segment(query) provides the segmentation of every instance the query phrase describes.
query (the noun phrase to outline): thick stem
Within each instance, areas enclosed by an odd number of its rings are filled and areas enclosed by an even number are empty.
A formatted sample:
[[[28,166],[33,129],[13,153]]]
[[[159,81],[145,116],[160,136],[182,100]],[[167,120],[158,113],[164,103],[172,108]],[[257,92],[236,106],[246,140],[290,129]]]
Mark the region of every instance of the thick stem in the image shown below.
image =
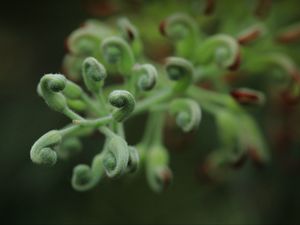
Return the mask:
[[[144,135],[142,139],[142,143],[146,146],[160,145],[162,144],[163,136],[163,130],[164,120],[165,116],[163,112],[151,112],[151,114],[149,114],[145,130]]]
[[[77,131],[80,130],[81,127],[78,125],[71,125],[69,126],[68,126],[64,128],[61,129],[60,132],[62,136],[65,136]]]
[[[136,115],[143,112],[152,106],[154,106],[161,102],[169,100],[172,97],[173,93],[171,89],[167,89],[169,90],[163,90],[152,96],[141,101],[137,103],[135,109],[132,114],[132,115]]]
[[[109,113],[107,108],[106,106],[106,102],[104,98],[102,90],[100,90],[99,93],[95,94],[97,100],[103,110],[104,111],[100,111],[101,114],[104,115],[102,114],[107,115]]]
[[[63,114],[72,120],[78,120],[83,119],[82,117],[67,107],[67,109],[66,107],[63,111]]]
[[[153,133],[152,145],[156,146],[163,145],[163,133],[165,117],[165,113],[163,112],[153,112],[152,114],[154,115],[155,119],[155,125]]]
[[[105,126],[102,127],[101,128],[100,126],[99,131],[104,134],[107,138],[111,138],[115,136],[116,134],[107,127]]]
[[[192,86],[186,92],[188,96],[194,99],[200,103],[200,105],[205,103],[208,102],[220,105],[221,106],[226,107],[234,111],[243,111],[242,109],[235,101],[231,96],[224,94],[211,91],[207,90],[194,86]]]
[[[92,127],[99,127],[107,124],[111,122],[112,120],[113,122],[113,118],[110,114],[109,116],[98,118],[100,119],[87,120],[82,118],[78,120],[73,120],[73,123],[77,125]]]

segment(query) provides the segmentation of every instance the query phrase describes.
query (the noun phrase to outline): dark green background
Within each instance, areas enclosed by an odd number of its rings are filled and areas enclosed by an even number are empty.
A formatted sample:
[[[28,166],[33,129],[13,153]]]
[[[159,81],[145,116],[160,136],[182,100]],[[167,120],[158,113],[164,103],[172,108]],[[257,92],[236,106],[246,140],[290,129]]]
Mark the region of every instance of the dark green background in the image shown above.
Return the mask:
[[[300,222],[299,213],[300,208],[299,149],[299,141],[293,146],[294,152],[289,152],[282,155],[275,154],[273,164],[262,170],[254,168],[249,162],[242,170],[234,172],[225,182],[209,183],[196,177],[196,169],[206,153],[215,147],[215,129],[210,116],[206,114],[198,132],[194,137],[194,141],[189,143],[180,151],[172,151],[171,156],[171,164],[175,177],[173,186],[167,191],[161,194],[155,194],[148,188],[143,175],[134,180],[128,179],[115,180],[102,183],[95,189],[85,193],[78,193],[71,188],[70,181],[73,167],[80,162],[89,162],[95,152],[101,148],[101,137],[97,136],[84,140],[84,152],[70,161],[64,162],[60,161],[55,167],[51,168],[37,166],[30,161],[29,153],[31,146],[38,137],[49,130],[61,127],[68,122],[64,117],[50,110],[36,94],[36,86],[41,76],[46,73],[61,71],[61,63],[64,52],[64,38],[90,16],[84,8],[82,1],[8,1],[1,5],[0,16],[0,101],[1,105],[0,116],[0,218],[3,223],[64,223],[68,224],[109,223],[160,223],[230,224],[295,223]],[[131,128],[129,138],[131,142],[136,142],[143,128],[134,121],[128,121]],[[280,165],[286,154],[294,159],[292,168]],[[298,5],[291,0],[291,4]]]

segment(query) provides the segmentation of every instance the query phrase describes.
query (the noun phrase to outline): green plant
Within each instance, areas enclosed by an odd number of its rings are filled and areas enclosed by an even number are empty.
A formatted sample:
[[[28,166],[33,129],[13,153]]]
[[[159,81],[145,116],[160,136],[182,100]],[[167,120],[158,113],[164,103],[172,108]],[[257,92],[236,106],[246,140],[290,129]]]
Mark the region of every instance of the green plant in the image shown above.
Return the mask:
[[[174,51],[172,57],[167,57],[163,65],[153,61],[146,56],[138,29],[126,18],[118,19],[118,29],[98,21],[90,20],[71,34],[67,41],[69,51],[64,60],[64,68],[70,79],[60,74],[47,74],[42,77],[38,86],[38,92],[50,108],[64,114],[73,122],[62,129],[50,131],[37,140],[31,150],[31,160],[39,164],[54,165],[59,157],[67,158],[81,149],[80,137],[89,135],[95,131],[100,131],[105,137],[103,150],[93,158],[91,165],[80,164],[73,169],[72,187],[79,191],[85,191],[95,186],[98,182],[106,177],[111,178],[132,174],[144,169],[150,187],[158,192],[166,188],[172,180],[172,173],[169,167],[169,153],[163,143],[163,129],[167,115],[174,117],[177,125],[186,133],[198,128],[201,121],[201,109],[205,110],[215,116],[220,146],[208,156],[204,168],[209,176],[217,178],[225,171],[242,164],[245,158],[249,157],[258,165],[265,165],[271,159],[267,146],[258,126],[244,105],[261,105],[266,101],[263,92],[246,88],[236,88],[232,90],[231,86],[221,78],[230,71],[243,71],[248,74],[267,71],[285,77],[284,82],[289,100],[297,99],[299,92],[299,73],[293,61],[286,55],[278,50],[271,40],[265,24],[252,21],[249,28],[236,35],[221,33],[211,35],[200,32],[198,22],[188,15],[179,13],[166,18],[159,26],[160,33],[173,43]],[[148,113],[148,118],[142,140],[134,146],[128,145],[123,125],[126,120],[143,113]],[[214,90],[209,90],[201,86],[206,79],[214,84]],[[82,80],[88,93],[78,85]],[[122,76],[122,82],[115,82],[114,78]],[[288,34],[284,32],[278,36],[282,38]],[[110,85],[104,85],[107,79]]]

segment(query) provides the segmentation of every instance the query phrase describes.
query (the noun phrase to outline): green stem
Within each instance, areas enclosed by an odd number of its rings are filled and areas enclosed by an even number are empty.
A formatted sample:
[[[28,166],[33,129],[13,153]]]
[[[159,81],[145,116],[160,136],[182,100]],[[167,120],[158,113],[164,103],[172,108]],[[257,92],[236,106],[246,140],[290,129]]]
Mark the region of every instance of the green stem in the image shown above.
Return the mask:
[[[155,119],[155,125],[153,133],[152,145],[162,145],[163,143],[164,124],[165,117],[165,113],[163,112],[153,112]]]
[[[107,127],[105,126],[102,127],[101,128],[100,126],[99,131],[104,134],[107,138],[111,138],[115,136],[116,134]]]
[[[169,100],[172,97],[173,93],[171,89],[167,89],[169,90],[165,90],[161,91],[154,95],[141,101],[137,103],[135,109],[132,114],[133,115],[135,115],[143,112],[148,109],[152,106],[154,106],[161,102]]]
[[[200,105],[203,104],[205,104],[205,102],[208,102],[220,105],[221,106],[226,107],[234,111],[243,111],[242,109],[229,95],[203,89],[199,87],[193,86],[191,86],[186,92],[188,96],[194,99],[200,103]]]
[[[122,123],[117,123],[116,126],[116,130],[118,135],[122,137],[124,140],[125,138],[124,124]]]
[[[100,89],[99,93],[96,93],[95,95],[97,100],[100,104],[100,105],[103,109],[103,111],[101,111],[102,115],[104,114],[108,114],[108,110],[106,106],[106,104],[103,93]]]
[[[148,146],[150,146],[151,145],[152,135],[154,131],[155,123],[155,119],[154,114],[150,113],[148,114],[148,118],[147,120],[145,129],[143,137],[141,142],[145,145]]]
[[[149,114],[145,130],[144,135],[141,142],[144,144],[142,145],[149,146],[158,145],[162,144],[163,136],[164,115],[164,113],[160,112],[159,112],[151,112],[153,113]]]
[[[135,96],[136,94],[136,80],[134,76],[134,75],[133,73],[130,77],[126,78],[127,88],[130,93]]]
[[[83,119],[82,117],[73,111],[69,108],[66,108],[63,110],[63,114],[72,120],[78,120]]]
[[[61,129],[60,132],[62,136],[64,136],[69,135],[69,134],[77,131],[80,130],[81,127],[78,125],[71,125],[69,126],[68,126],[64,128]]]
[[[113,121],[113,118],[110,114],[109,116],[103,117],[97,119],[93,119],[89,120],[85,119],[73,120],[73,123],[77,125],[84,126],[95,127],[99,127],[105,125],[106,125],[112,121]]]

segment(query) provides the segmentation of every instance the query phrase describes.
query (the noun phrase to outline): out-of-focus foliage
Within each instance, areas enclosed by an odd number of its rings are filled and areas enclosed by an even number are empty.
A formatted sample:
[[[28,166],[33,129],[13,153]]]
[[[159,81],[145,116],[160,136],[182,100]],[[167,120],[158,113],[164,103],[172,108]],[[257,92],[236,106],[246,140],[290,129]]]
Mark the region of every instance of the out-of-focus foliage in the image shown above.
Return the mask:
[[[1,180],[1,215],[4,221],[20,223],[173,223],[297,223],[300,197],[298,171],[300,166],[299,157],[299,106],[287,104],[278,97],[282,82],[281,73],[274,79],[269,79],[272,73],[268,71],[254,71],[256,75],[250,77],[241,70],[237,76],[231,73],[225,78],[231,80],[234,87],[246,86],[268,93],[266,104],[262,110],[250,109],[260,124],[272,153],[272,163],[263,169],[255,169],[248,161],[242,169],[233,173],[225,180],[216,183],[199,178],[198,168],[204,165],[202,161],[212,149],[218,146],[216,142],[217,131],[213,117],[206,113],[198,132],[185,135],[173,126],[174,121],[168,121],[170,125],[165,128],[166,144],[172,150],[170,163],[176,176],[176,185],[161,195],[155,195],[149,190],[143,177],[137,180],[124,179],[102,184],[92,191],[83,194],[73,191],[70,187],[68,178],[74,165],[84,162],[89,162],[99,149],[99,136],[84,140],[85,154],[80,154],[70,163],[60,163],[54,168],[41,168],[32,164],[28,156],[28,150],[37,136],[65,124],[64,118],[48,110],[36,95],[35,88],[41,74],[51,71],[62,72],[61,63],[64,53],[62,40],[83,21],[87,18],[93,17],[114,23],[114,16],[126,16],[135,21],[145,43],[147,55],[154,60],[160,61],[173,49],[169,42],[159,34],[158,27],[159,22],[174,12],[185,12],[193,15],[209,35],[217,33],[220,28],[230,35],[238,34],[254,20],[260,21],[270,29],[271,34],[265,41],[257,45],[251,43],[249,48],[253,48],[253,55],[271,48],[286,53],[298,64],[300,59],[299,50],[299,40],[282,45],[275,41],[281,31],[300,20],[300,16],[297,10],[297,1],[272,1],[271,9],[264,17],[251,17],[258,1],[218,1],[213,15],[204,17],[204,1],[175,1],[157,1],[86,1],[80,2],[66,1],[64,8],[61,2],[32,2],[6,3],[1,14],[1,44],[0,89],[2,127],[0,148],[1,154],[0,162],[3,168],[0,172]],[[128,121],[130,131],[129,142],[137,142],[141,136],[139,131],[143,126],[144,117],[139,117],[140,123]]]

